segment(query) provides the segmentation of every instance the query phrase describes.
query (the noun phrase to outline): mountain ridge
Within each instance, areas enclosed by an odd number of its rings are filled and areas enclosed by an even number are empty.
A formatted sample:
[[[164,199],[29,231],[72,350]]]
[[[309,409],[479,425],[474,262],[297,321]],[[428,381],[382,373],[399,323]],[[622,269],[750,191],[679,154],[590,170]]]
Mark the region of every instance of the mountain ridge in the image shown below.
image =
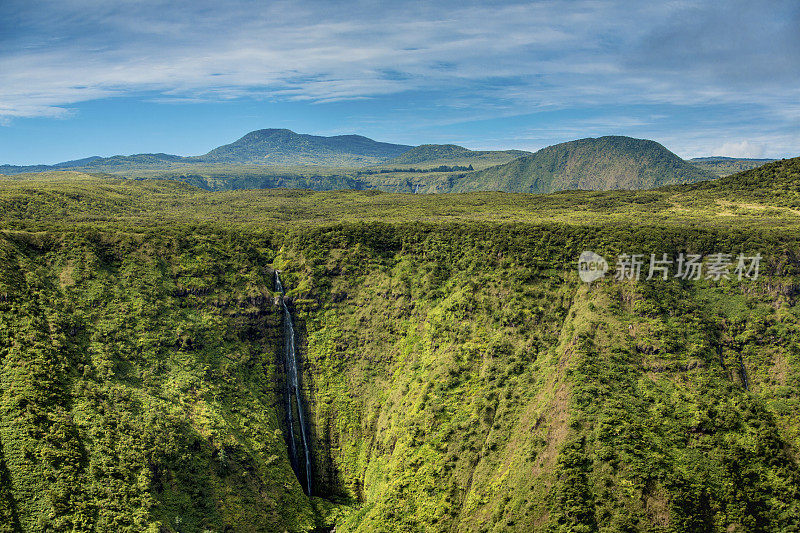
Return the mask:
[[[518,150],[472,150],[456,144],[424,144],[412,148],[400,155],[386,162],[385,165],[422,165],[426,167],[433,167],[439,165],[464,165],[473,164],[480,169],[508,162],[531,153],[526,151]]]
[[[381,142],[359,135],[338,135],[329,137],[295,133],[291,130],[270,128],[252,131],[233,142],[216,148],[203,155],[190,159],[201,162],[255,164],[267,162],[275,164],[319,164],[332,165],[346,163],[360,165],[381,162],[409,150],[413,146]]]
[[[163,153],[147,153],[106,157],[95,156],[49,165],[16,166],[0,164],[0,175],[71,169],[96,174],[101,173],[136,179],[170,179],[188,182],[210,190],[242,189],[305,188],[316,190],[351,189],[375,189],[393,192],[415,192],[432,193],[486,190],[543,193],[566,189],[610,190],[615,189],[648,189],[664,185],[709,180],[761,165],[762,160],[746,160],[717,156],[685,161],[655,141],[618,136],[579,139],[546,147],[534,153],[517,150],[472,150],[456,144],[426,144],[415,146],[380,142],[360,135],[321,136],[296,133],[290,129],[269,128],[251,131],[234,141],[195,156],[182,156]]]
[[[569,189],[602,190],[625,189],[651,189],[663,185],[693,182],[715,178],[713,174],[693,166],[655,141],[622,136],[605,136],[580,139],[546,147],[532,154],[499,166],[472,173],[450,184],[450,192],[465,192],[477,190],[495,190],[509,192],[546,193]]]
[[[163,153],[144,153],[125,155],[115,155],[107,157],[95,156],[47,165],[0,165],[0,173],[9,174],[54,170],[64,168],[78,168],[90,171],[101,171],[120,168],[149,170],[201,164],[223,164],[246,165],[258,164],[273,165],[299,165],[362,166],[381,163],[414,147],[408,145],[380,142],[361,135],[320,136],[307,134],[300,134],[288,129],[271,128],[251,131],[233,142],[219,146],[202,155],[185,156]]]

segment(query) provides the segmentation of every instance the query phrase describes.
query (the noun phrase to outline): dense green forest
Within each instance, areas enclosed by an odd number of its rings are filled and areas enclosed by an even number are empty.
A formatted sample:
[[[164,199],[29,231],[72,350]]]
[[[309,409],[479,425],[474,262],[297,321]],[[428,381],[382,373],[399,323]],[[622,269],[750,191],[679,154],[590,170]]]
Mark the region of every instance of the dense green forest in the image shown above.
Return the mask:
[[[796,304],[800,285],[800,159],[793,158],[715,181],[643,191],[568,192],[546,195],[490,193],[416,195],[355,191],[272,190],[208,192],[177,181],[127,180],[68,171],[0,178],[0,531],[330,531],[547,531],[796,531],[800,529],[800,318]],[[586,249],[611,259],[623,254],[761,254],[764,259],[758,279],[601,281],[586,285],[578,279],[577,258]],[[308,498],[289,465],[285,432],[282,318],[273,271],[280,270],[297,328],[317,490]]]

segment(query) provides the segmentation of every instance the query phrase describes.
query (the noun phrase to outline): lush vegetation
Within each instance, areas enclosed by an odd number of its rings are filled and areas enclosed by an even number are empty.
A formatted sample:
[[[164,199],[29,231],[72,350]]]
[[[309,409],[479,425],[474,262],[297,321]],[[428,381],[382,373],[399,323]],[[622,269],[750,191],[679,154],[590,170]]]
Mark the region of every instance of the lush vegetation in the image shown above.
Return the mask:
[[[223,531],[228,524],[245,531],[313,529],[319,513],[298,488],[287,463],[274,400],[275,353],[280,344],[280,316],[267,301],[270,281],[264,244],[220,235],[128,236],[83,232],[36,234],[17,232],[2,236],[0,282],[0,381],[0,434],[5,501],[0,504],[3,531]]]
[[[506,164],[466,175],[452,184],[451,191],[460,192],[480,190],[499,190],[511,192],[542,193],[574,189],[600,190],[619,189],[649,189],[673,183],[688,183],[713,178],[713,174],[689,164],[656,142],[619,136],[610,136],[577,140],[546,147],[531,155],[517,159]]]
[[[428,168],[387,168],[373,169],[359,170],[357,175],[383,174],[398,173],[416,173],[439,172],[449,172],[470,171],[475,170],[471,164],[468,166],[455,165],[451,166],[445,165],[440,165],[436,167]]]
[[[325,192],[281,189],[208,192],[179,182],[155,180],[136,181],[94,176],[76,172],[59,172],[0,177],[0,221],[5,227],[50,229],[80,225],[111,227],[123,230],[133,227],[220,223],[252,228],[314,226],[346,221],[359,222],[381,221],[410,222],[487,222],[564,223],[574,225],[638,225],[643,223],[662,226],[733,228],[744,233],[751,228],[797,228],[800,205],[800,158],[774,162],[739,175],[695,184],[671,186],[649,191],[570,191],[547,195],[495,193],[488,192],[460,194],[389,194],[371,190],[363,191],[349,190]]]
[[[720,180],[648,191],[572,192],[544,195],[489,193],[434,195],[344,191],[274,190],[208,192],[180,182],[119,179],[67,172],[0,178],[0,531],[310,531],[335,525],[338,531],[794,531],[800,529],[800,319],[797,305],[800,283],[800,158],[775,163]],[[612,259],[621,253],[755,253],[765,257],[758,280],[579,282],[575,260],[586,248]],[[281,270],[298,327],[318,493],[306,498],[289,465],[283,433],[280,311],[272,283],[273,269]]]

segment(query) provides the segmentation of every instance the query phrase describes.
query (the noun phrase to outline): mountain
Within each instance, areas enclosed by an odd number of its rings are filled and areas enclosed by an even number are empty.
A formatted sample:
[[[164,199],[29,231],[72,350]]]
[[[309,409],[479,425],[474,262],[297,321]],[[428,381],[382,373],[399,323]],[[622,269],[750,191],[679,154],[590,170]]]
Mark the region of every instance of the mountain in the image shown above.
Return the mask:
[[[515,150],[477,151],[468,149],[461,146],[450,144],[425,144],[412,148],[401,155],[386,162],[383,166],[410,166],[426,168],[442,165],[457,166],[466,166],[470,164],[479,169],[502,164],[529,154],[530,152]]]
[[[423,144],[407,151],[403,154],[387,161],[387,164],[417,164],[432,161],[445,160],[449,161],[458,160],[469,156],[475,153],[471,150],[457,145],[449,144]]]
[[[97,156],[50,165],[17,166],[13,165],[0,165],[0,173],[9,175],[28,172],[38,172],[70,168],[92,172],[124,173],[130,176],[142,171],[183,169],[189,171],[211,166],[217,169],[249,165],[282,166],[326,166],[357,167],[384,162],[409,150],[412,146],[379,142],[359,135],[344,135],[327,137],[295,133],[287,129],[263,129],[251,132],[232,143],[214,149],[204,155],[187,157],[162,153],[151,153],[105,157]]]
[[[763,159],[735,158],[719,156],[713,156],[709,157],[705,157],[689,159],[688,162],[700,168],[711,172],[720,177],[755,168],[769,162],[774,161],[773,159]]]
[[[33,172],[44,172],[56,170],[78,170],[88,172],[128,173],[150,170],[162,170],[178,168],[192,162],[193,159],[180,156],[162,153],[145,153],[130,155],[117,155],[109,157],[95,156],[77,160],[59,163],[52,165],[32,165],[28,166],[0,165],[0,174],[10,175]]]
[[[38,165],[26,166],[4,165],[0,165],[0,174],[12,175],[24,172],[44,172],[52,170],[69,169],[75,167],[82,167],[104,158],[97,156],[93,156],[85,158],[63,162],[52,165]]]
[[[242,164],[301,165],[356,166],[378,163],[397,156],[409,150],[412,146],[378,142],[360,135],[344,135],[327,137],[296,133],[287,129],[262,129],[247,134],[231,144],[224,145],[212,150],[206,154],[192,159],[198,162],[209,163]]]
[[[176,179],[212,190],[288,187],[327,190],[346,188],[384,190],[394,192],[458,192],[482,190],[542,193],[565,189],[645,189],[667,184],[692,182],[717,177],[714,173],[685,162],[656,142],[625,137],[606,137],[578,140],[547,147],[533,154],[517,150],[478,151],[451,144],[411,146],[379,142],[359,135],[344,135],[327,137],[295,133],[287,129],[263,129],[251,132],[232,143],[215,148],[204,155],[189,157],[161,153],[106,157],[94,157],[46,166],[0,166],[0,173],[8,175],[66,169],[92,173],[108,173],[130,178]],[[477,171],[463,172],[468,166]]]
[[[449,191],[456,192],[483,190],[494,190],[512,192],[545,193],[570,189],[602,190],[625,189],[649,189],[668,184],[695,182],[715,178],[714,174],[691,165],[655,141],[619,136],[581,139],[546,147],[531,155],[519,158],[503,165],[468,174],[447,184]]]
[[[775,200],[782,200],[782,191],[792,191],[796,194],[800,193],[800,157],[787,159],[775,160],[746,171],[724,177],[713,182],[716,187],[734,190],[749,190],[753,192],[771,192]]]
[[[108,172],[123,171],[133,169],[170,168],[186,163],[188,158],[180,156],[162,153],[148,153],[125,156],[118,155],[104,158],[98,158],[80,166],[74,165],[70,167],[90,171],[101,171]]]

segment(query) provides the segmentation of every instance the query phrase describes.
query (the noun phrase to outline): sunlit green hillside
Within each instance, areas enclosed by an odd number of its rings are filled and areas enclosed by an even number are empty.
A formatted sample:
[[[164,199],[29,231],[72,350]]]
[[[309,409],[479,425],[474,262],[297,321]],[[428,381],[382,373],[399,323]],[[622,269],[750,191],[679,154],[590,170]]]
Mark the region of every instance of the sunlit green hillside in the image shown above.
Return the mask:
[[[461,179],[453,183],[451,190],[457,192],[481,190],[501,190],[511,192],[544,193],[573,189],[596,190],[625,189],[649,189],[669,184],[694,182],[714,178],[714,174],[687,163],[661,145],[653,141],[619,136],[609,136],[576,140],[547,147],[537,152],[502,165],[466,175]]]
[[[210,192],[178,181],[120,179],[71,171],[0,177],[0,531],[195,532],[331,531],[362,532],[795,531],[800,526],[800,159],[793,158],[713,181],[643,191],[567,192],[552,194],[469,193],[448,195],[275,189]],[[287,392],[282,307],[273,282],[279,270],[296,329],[315,489],[309,498],[290,466],[283,398]],[[764,257],[757,276],[615,280],[613,265],[623,253],[658,257],[697,254],[709,259],[715,253]],[[579,280],[576,260],[585,249],[607,257],[613,270],[590,285]]]

